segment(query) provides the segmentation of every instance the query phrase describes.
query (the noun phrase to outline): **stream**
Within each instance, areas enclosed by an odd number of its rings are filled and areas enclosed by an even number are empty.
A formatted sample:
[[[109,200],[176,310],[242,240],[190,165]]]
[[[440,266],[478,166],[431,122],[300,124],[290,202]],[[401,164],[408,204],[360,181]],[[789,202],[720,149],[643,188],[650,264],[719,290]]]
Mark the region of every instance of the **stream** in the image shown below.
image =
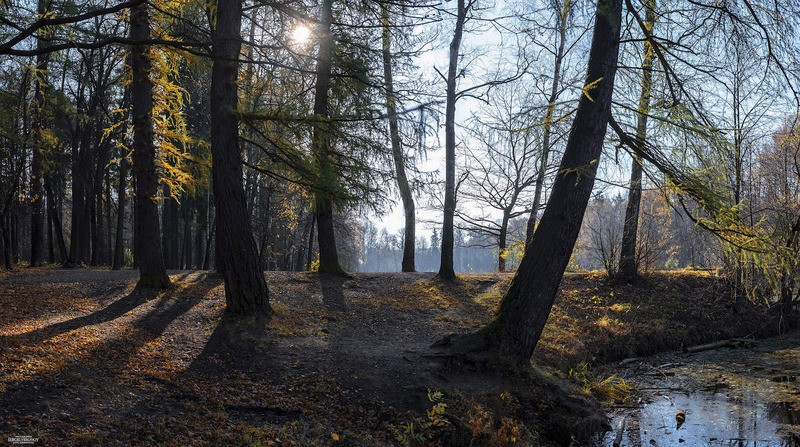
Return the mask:
[[[617,374],[639,390],[637,395],[624,405],[616,408],[610,415],[613,429],[604,435],[598,446],[612,447],[624,419],[624,428],[621,447],[704,447],[708,446],[755,447],[800,447],[800,335],[792,334],[781,337],[745,343],[738,347],[725,347],[691,354],[673,353],[639,359],[618,368]]]

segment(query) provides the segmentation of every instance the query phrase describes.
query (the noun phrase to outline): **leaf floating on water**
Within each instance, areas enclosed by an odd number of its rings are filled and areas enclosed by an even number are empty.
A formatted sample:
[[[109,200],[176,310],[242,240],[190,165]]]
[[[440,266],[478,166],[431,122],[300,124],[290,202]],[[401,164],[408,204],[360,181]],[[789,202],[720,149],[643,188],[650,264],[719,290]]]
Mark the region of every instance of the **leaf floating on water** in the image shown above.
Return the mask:
[[[679,410],[676,414],[675,419],[676,417],[676,424],[677,422],[676,430],[680,428],[683,424],[685,421],[685,413],[683,410]]]

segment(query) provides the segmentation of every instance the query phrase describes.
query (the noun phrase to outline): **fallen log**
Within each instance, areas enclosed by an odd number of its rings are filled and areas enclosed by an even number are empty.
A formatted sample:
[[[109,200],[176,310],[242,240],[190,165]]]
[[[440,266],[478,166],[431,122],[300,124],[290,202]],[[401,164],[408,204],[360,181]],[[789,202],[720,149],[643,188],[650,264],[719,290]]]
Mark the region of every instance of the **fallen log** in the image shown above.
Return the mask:
[[[690,353],[694,353],[709,350],[717,349],[725,347],[749,347],[755,344],[755,340],[743,338],[732,338],[711,343],[693,346],[686,348],[683,352]]]
[[[729,340],[724,340],[716,342],[699,345],[689,347],[685,349],[685,352],[690,353],[694,353],[709,350],[717,349],[725,347],[732,346],[733,342]]]

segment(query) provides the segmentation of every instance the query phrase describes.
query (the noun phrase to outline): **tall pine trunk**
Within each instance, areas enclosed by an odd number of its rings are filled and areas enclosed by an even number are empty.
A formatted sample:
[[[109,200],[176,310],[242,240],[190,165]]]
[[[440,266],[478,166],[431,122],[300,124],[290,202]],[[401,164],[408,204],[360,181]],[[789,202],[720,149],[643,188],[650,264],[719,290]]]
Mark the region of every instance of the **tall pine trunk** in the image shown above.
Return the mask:
[[[126,193],[127,173],[128,167],[127,158],[124,153],[120,160],[119,173],[119,182],[117,190],[118,199],[117,214],[116,230],[114,250],[114,256],[112,266],[112,270],[118,270],[122,268],[124,263],[124,239],[126,199]]]
[[[66,245],[63,233],[63,228],[60,216],[58,210],[58,205],[52,187],[52,182],[48,174],[45,174],[45,181],[44,185],[47,197],[48,208],[47,212],[48,212],[49,219],[52,223],[52,230],[51,237],[54,238],[55,246],[58,250],[58,260],[62,262],[67,261],[68,255]]]
[[[45,258],[45,213],[44,170],[47,140],[45,133],[46,122],[45,118],[46,110],[45,102],[47,85],[47,74],[49,58],[49,54],[41,54],[36,57],[36,71],[34,93],[34,107],[32,125],[32,132],[36,136],[33,147],[33,153],[31,165],[30,188],[31,228],[31,240],[30,267],[43,265]],[[39,0],[37,9],[39,14],[43,16],[47,11],[46,2]],[[41,38],[37,38],[37,45],[41,47],[44,43]]]
[[[454,219],[456,203],[455,192],[455,117],[457,97],[456,90],[457,84],[459,53],[467,11],[465,0],[457,0],[457,11],[455,29],[449,48],[449,65],[446,86],[445,144],[445,198],[444,202],[440,268],[438,274],[439,278],[446,281],[455,281],[454,258]]]
[[[633,157],[622,239],[619,265],[617,275],[617,280],[625,282],[632,281],[638,274],[638,260],[636,255],[638,227],[642,189],[642,161],[634,153]],[[650,41],[645,41],[642,68],[643,72],[637,119],[636,136],[638,141],[645,141],[647,133],[647,123],[650,106],[652,83],[652,72],[655,55]],[[646,10],[645,27],[652,31],[656,20],[655,9],[655,0],[646,0],[645,4]]]
[[[163,199],[162,214],[162,234],[161,232],[164,261],[166,268],[171,269],[176,269],[180,268],[179,257],[179,212],[177,200],[171,187],[164,183],[162,190]]]
[[[338,259],[334,225],[334,219],[333,200],[329,191],[333,189],[337,181],[330,157],[331,132],[330,123],[319,120],[315,126],[313,132],[313,152],[319,167],[321,188],[316,192],[315,203],[318,231],[319,259],[319,272],[340,275],[344,274]],[[320,21],[319,51],[317,61],[314,108],[313,112],[319,118],[323,119],[329,117],[329,95],[334,47],[334,41],[331,29],[332,19],[332,0],[323,0]]]
[[[195,250],[196,248],[195,258],[196,262],[193,268],[202,269],[206,268],[204,265],[204,261],[206,254],[205,249],[207,241],[208,223],[208,217],[209,199],[208,192],[205,186],[203,186],[196,199],[197,213],[197,218],[196,222],[197,228],[195,235]]]
[[[415,272],[415,204],[405,169],[405,157],[399,130],[397,114],[397,100],[393,84],[393,78],[390,29],[391,23],[389,3],[385,0],[381,4],[382,32],[382,51],[383,65],[386,94],[386,105],[389,124],[390,140],[395,167],[398,187],[403,205],[405,220],[405,227],[403,246],[403,257],[401,267],[402,272]]]
[[[90,251],[90,237],[89,216],[87,212],[88,187],[91,168],[90,152],[91,148],[91,131],[89,123],[77,123],[76,132],[81,138],[73,143],[72,154],[73,161],[71,169],[72,189],[71,224],[69,255],[65,267],[78,267],[89,261]],[[88,116],[93,116],[96,112],[96,107],[94,103],[86,104],[84,98],[78,98],[79,109]]]
[[[237,83],[241,42],[242,0],[218,0],[217,18],[213,41],[213,60],[211,90],[211,124],[212,175],[216,210],[216,235],[217,259],[222,265],[218,267],[224,277],[227,311],[239,314],[260,314],[271,315],[268,288],[259,264],[258,255],[250,221],[242,180],[242,168],[236,111],[238,98]]]
[[[306,268],[304,269],[307,271],[311,271],[312,269],[314,251],[313,250],[314,244],[314,240],[315,224],[317,220],[316,213],[312,212],[311,215],[311,221],[308,239],[307,250]]]
[[[148,45],[136,44],[131,46],[129,61],[132,73],[131,94],[133,133],[133,162],[136,175],[136,203],[137,213],[136,224],[138,228],[136,242],[140,278],[137,286],[165,288],[171,285],[163,260],[159,224],[157,201],[158,177],[155,158],[156,150],[154,142],[152,110],[153,106],[153,86],[150,78],[151,64]],[[131,8],[130,19],[130,38],[135,41],[143,41],[149,39],[149,19],[146,3]]]

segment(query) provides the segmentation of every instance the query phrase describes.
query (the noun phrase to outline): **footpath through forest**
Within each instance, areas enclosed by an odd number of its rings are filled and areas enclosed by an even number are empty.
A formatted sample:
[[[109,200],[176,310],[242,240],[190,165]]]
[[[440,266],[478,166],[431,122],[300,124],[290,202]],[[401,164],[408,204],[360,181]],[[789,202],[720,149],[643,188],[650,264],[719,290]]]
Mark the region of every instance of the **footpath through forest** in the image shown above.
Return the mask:
[[[46,268],[20,270],[0,275],[0,437],[30,436],[43,445],[172,445],[329,446],[450,445],[454,446],[567,445],[608,427],[601,404],[621,404],[632,396],[629,384],[598,367],[608,362],[731,337],[769,334],[778,324],[762,308],[746,303],[732,306],[725,281],[702,272],[659,273],[645,277],[638,285],[611,287],[600,274],[567,274],[534,360],[534,372],[521,379],[501,371],[470,370],[449,365],[431,353],[429,346],[447,334],[478,329],[490,319],[509,282],[510,275],[465,275],[454,285],[438,282],[431,273],[356,274],[343,278],[307,273],[267,272],[275,316],[271,321],[232,318],[225,314],[222,280],[209,272],[170,272],[178,287],[160,292],[135,289],[136,272]]]

